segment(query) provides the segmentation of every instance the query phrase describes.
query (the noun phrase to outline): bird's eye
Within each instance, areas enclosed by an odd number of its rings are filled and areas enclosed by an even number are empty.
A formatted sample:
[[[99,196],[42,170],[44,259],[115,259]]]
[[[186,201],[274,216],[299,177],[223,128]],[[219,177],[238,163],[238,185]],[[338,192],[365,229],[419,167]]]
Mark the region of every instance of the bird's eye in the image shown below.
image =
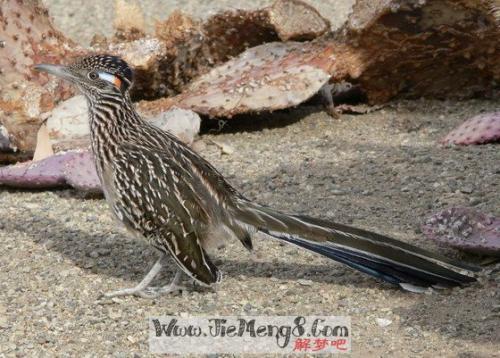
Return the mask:
[[[92,71],[93,72],[89,72],[88,74],[88,78],[92,80],[94,80],[98,78],[100,76],[97,73]]]

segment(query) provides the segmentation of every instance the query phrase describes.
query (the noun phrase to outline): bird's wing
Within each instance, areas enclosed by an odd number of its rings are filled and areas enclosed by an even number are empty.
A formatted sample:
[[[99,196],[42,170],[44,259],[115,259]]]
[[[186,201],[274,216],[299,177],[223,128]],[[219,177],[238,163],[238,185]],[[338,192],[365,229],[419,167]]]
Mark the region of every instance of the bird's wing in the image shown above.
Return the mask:
[[[127,225],[144,235],[156,247],[170,252],[178,264],[188,275],[201,282],[207,284],[217,282],[220,278],[220,273],[207,256],[202,244],[203,235],[210,226],[210,217],[204,206],[203,200],[197,193],[195,188],[196,182],[190,180],[192,174],[186,167],[182,167],[169,152],[130,143],[124,143],[118,151],[119,155],[114,159],[113,174],[113,183],[115,190],[114,210],[120,218]]]
[[[242,195],[235,190],[225,179],[221,173],[206,160],[183,143],[179,139],[169,132],[163,131],[157,127],[150,125],[143,126],[143,137],[146,141],[133,143],[140,146],[147,146],[150,150],[163,153],[182,171],[177,179],[181,182],[185,181],[195,190],[197,197],[201,203],[200,207],[208,211],[208,216],[217,220],[219,222],[213,223],[216,228],[220,223],[229,229],[242,243],[248,249],[252,249],[251,235],[252,229],[246,226],[242,226],[239,220],[235,220],[234,211],[237,202],[244,199]],[[130,138],[130,142],[135,141],[135,138]]]

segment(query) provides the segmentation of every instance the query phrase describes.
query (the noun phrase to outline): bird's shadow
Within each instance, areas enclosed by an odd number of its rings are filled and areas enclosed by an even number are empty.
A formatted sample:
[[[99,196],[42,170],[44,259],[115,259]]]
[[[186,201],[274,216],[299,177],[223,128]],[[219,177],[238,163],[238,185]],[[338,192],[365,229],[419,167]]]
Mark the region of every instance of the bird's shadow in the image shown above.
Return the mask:
[[[21,232],[33,241],[49,250],[57,252],[68,258],[82,270],[95,274],[104,275],[134,282],[140,281],[149,267],[158,256],[145,241],[129,237],[123,230],[112,233],[112,242],[104,233],[92,234],[86,231],[39,213],[36,220],[28,225],[24,224],[26,219],[22,214],[12,214],[4,224],[3,230],[11,232]],[[235,276],[244,272],[247,277],[272,277],[279,280],[288,281],[294,281],[301,278],[305,278],[315,282],[331,283],[371,287],[376,287],[379,283],[340,265],[303,264],[299,265],[292,262],[266,260],[265,255],[258,261],[254,260],[251,254],[244,254],[241,260],[224,257],[223,249],[215,253],[214,262],[228,276]],[[165,268],[163,275],[170,276],[174,274],[176,267],[173,263]],[[93,251],[100,252],[104,249],[105,255],[94,257],[88,255]],[[391,289],[390,287],[381,285],[382,288]],[[257,238],[256,246],[260,244]]]

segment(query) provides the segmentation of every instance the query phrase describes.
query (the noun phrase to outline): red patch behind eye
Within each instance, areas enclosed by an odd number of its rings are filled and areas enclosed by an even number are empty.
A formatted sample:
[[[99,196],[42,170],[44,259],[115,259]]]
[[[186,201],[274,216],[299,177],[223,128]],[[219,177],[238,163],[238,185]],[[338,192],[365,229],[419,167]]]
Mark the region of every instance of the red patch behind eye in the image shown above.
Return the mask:
[[[119,89],[121,89],[122,85],[122,79],[116,75],[105,72],[99,72],[99,78],[106,81],[111,83],[117,87]]]
[[[116,76],[114,76],[114,81],[113,79],[114,84],[117,88],[121,88],[122,82],[120,78]]]

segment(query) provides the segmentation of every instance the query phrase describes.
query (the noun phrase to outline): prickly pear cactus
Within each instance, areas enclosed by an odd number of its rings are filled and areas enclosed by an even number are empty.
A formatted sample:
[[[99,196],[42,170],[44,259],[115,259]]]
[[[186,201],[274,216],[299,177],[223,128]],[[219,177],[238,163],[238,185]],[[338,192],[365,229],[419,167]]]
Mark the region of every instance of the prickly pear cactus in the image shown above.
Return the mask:
[[[460,145],[481,144],[500,140],[500,111],[496,112],[493,112],[481,114],[473,117],[464,122],[464,123],[452,131],[440,141],[443,144],[456,144]]]
[[[249,49],[244,52],[237,57],[215,68],[189,85],[183,93],[173,98],[169,98],[143,104],[141,108],[145,110],[154,110],[153,106],[168,108],[173,105],[183,108],[191,109],[198,113],[215,117],[219,116],[230,117],[236,114],[248,112],[270,111],[295,106],[305,101],[318,92],[321,88],[330,78],[330,69],[333,64],[333,57],[332,50],[328,46],[310,43],[286,42],[288,43],[272,42]]]
[[[227,61],[248,49],[262,44],[276,41],[303,40],[312,40],[330,31],[330,23],[315,9],[302,0],[277,0],[271,6],[253,10],[234,9],[217,13],[203,21],[197,20],[179,11],[174,11],[167,19],[156,24],[155,36],[164,42],[167,54],[162,59],[163,65],[159,66],[159,73],[163,80],[163,86],[167,95],[172,96],[183,91],[188,83],[199,76],[205,74],[214,67]]]
[[[66,152],[66,160],[62,174],[67,184],[76,189],[81,191],[95,193],[100,193],[102,190],[96,170],[92,153],[87,150],[85,151],[78,151]]]
[[[426,220],[422,227],[423,233],[429,238],[443,245],[450,246],[457,249],[474,253],[487,255],[500,256],[500,217],[496,217],[482,213],[474,209],[462,207],[454,207],[439,212],[433,215]]]
[[[72,95],[74,91],[69,85],[45,74],[33,71],[32,65],[40,62],[58,63],[62,60],[70,61],[72,57],[81,53],[81,49],[53,27],[47,11],[40,2],[35,0],[27,1],[3,0],[0,4],[0,79],[0,125],[4,125],[10,136],[11,146],[19,151],[28,151],[33,150],[35,144],[37,131],[42,120],[41,114],[51,109],[61,99]]]
[[[95,168],[92,154],[88,151],[69,151],[67,152],[62,152],[39,161],[31,162],[26,162],[8,166],[0,167],[0,185],[22,188],[38,189],[61,188],[59,187],[71,186],[81,191],[99,193],[101,189]]]

